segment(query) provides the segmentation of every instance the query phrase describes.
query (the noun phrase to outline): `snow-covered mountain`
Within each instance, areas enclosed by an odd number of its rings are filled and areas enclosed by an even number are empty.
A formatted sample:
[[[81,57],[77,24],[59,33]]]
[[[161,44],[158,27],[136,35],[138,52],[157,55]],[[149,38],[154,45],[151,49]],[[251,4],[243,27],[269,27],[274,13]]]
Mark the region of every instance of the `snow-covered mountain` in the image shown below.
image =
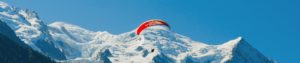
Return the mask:
[[[50,58],[49,57],[42,54],[34,50],[30,47],[28,46],[22,41],[18,38],[14,32],[7,24],[0,21],[0,52],[0,61],[3,63],[54,63],[54,61]]]
[[[55,22],[51,24],[47,25],[42,22],[38,17],[37,13],[29,10],[16,8],[9,5],[3,2],[0,2],[0,20],[7,24],[16,34],[23,42],[35,50],[49,57],[58,62],[75,62],[79,63],[81,62],[88,63],[86,62],[95,63],[276,63],[275,61],[270,59],[266,57],[250,45],[241,37],[231,40],[223,44],[217,45],[209,45],[202,42],[195,41],[185,36],[175,33],[163,26],[155,26],[148,28],[143,31],[141,35],[135,35],[135,29],[132,31],[117,35],[112,34],[106,31],[92,31],[82,28],[78,26],[62,22]]]

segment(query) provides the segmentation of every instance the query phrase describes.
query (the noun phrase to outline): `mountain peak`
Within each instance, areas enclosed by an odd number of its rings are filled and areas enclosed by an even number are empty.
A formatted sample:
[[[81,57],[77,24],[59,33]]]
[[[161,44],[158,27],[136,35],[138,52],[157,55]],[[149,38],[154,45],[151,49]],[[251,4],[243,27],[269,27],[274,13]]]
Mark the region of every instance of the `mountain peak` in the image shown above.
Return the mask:
[[[229,41],[221,45],[224,46],[225,46],[229,48],[234,48],[244,42],[242,37],[237,37],[237,38]]]
[[[149,20],[141,24],[136,30],[117,35],[110,34],[109,32],[91,31],[78,26],[62,22],[55,22],[46,26],[38,17],[37,13],[28,10],[20,9],[16,9],[11,7],[7,9],[8,5],[6,3],[0,2],[0,19],[5,23],[9,25],[20,39],[33,48],[33,49],[38,51],[60,62],[70,62],[75,61],[90,62],[88,61],[95,62],[105,60],[105,62],[114,62],[118,63],[122,62],[129,63],[144,63],[161,62],[166,63],[170,62],[183,63],[187,62],[204,63],[223,63],[227,62],[236,63],[264,63],[269,62],[268,58],[267,58],[261,54],[241,37],[230,41],[221,45],[208,45],[201,42],[195,41],[185,36],[178,34],[174,32],[170,31],[170,26],[165,22],[161,20]],[[106,51],[107,54],[103,54],[103,51]]]
[[[231,40],[226,43],[222,44],[221,48],[225,48],[224,49],[222,49],[226,51],[231,53],[229,53],[230,55],[228,56],[232,58],[230,59],[229,59],[225,62],[232,63],[262,63],[260,62],[267,63],[275,63],[277,62],[273,60],[267,57],[266,57],[256,49],[251,46],[246,40],[241,37],[239,37],[233,40]]]
[[[82,28],[76,25],[73,25],[68,23],[57,21],[56,21],[52,23],[47,26],[56,27],[69,27],[80,28]]]
[[[82,33],[90,33],[94,32],[83,28],[76,25],[68,24],[70,23],[60,22],[55,22],[48,25],[48,26],[52,28],[56,28],[66,32],[66,31],[70,31],[73,32],[71,31],[75,32],[76,31]]]

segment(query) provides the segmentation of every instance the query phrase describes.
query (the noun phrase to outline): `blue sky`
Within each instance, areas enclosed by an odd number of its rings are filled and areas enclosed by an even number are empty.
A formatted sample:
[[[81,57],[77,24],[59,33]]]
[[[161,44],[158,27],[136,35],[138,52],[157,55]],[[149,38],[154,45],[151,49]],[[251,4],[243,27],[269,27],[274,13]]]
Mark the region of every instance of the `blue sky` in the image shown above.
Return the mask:
[[[296,63],[300,62],[298,59],[300,51],[299,47],[300,41],[300,4],[300,0],[189,0],[140,0],[92,0],[85,1],[73,0],[47,0],[49,1],[41,0],[5,0],[3,1],[20,8],[25,8],[36,11],[41,19],[46,23],[49,24],[55,21],[61,21],[77,25],[95,31],[108,31],[114,34],[118,34],[130,31],[136,28],[141,22],[151,19],[161,19],[167,21],[171,26],[173,31],[191,38],[196,41],[200,41],[211,44],[220,44],[240,36],[244,37],[250,44],[266,56],[283,63]]]

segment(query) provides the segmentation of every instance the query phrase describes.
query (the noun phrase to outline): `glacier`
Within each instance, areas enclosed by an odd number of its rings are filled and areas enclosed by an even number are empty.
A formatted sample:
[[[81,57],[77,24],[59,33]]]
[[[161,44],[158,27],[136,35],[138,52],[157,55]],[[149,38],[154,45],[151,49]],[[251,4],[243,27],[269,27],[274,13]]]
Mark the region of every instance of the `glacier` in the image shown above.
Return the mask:
[[[7,24],[0,21],[0,51],[1,49],[0,56],[0,61],[4,63],[54,63],[54,61],[49,58],[50,57],[44,55],[40,53],[28,46],[22,41],[18,38],[14,32]]]
[[[13,30],[17,37],[23,41],[28,46],[42,54],[46,55],[57,62],[76,63],[277,63],[276,61],[266,57],[253,47],[242,37],[238,37],[223,44],[217,45],[212,45],[206,44],[202,42],[196,41],[172,31],[163,26],[155,26],[148,28],[143,31],[141,35],[135,35],[135,28],[131,31],[116,35],[110,33],[106,31],[91,31],[78,26],[62,22],[56,22],[49,24],[45,24],[38,16],[36,12],[25,9],[16,8],[11,6],[4,2],[0,2],[0,20],[5,23]]]

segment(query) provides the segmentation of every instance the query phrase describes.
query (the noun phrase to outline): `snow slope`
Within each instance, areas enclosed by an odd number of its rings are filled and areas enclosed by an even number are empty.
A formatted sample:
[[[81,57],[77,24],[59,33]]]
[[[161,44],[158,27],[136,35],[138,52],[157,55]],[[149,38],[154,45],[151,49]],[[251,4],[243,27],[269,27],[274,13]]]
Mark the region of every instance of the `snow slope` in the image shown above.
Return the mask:
[[[0,17],[1,21],[2,21],[8,25],[11,29],[15,31],[16,35],[24,42],[28,45],[35,50],[36,50],[39,52],[49,56],[53,58],[60,59],[65,59],[64,54],[55,47],[55,45],[53,45],[52,37],[50,36],[47,28],[49,27],[42,22],[34,11],[31,11],[26,9],[22,9],[16,8],[7,4],[3,2],[0,2]]]
[[[19,39],[16,35],[13,30],[11,30],[9,26],[5,23],[4,23],[0,20],[0,51],[0,61],[3,63],[54,63],[54,61],[50,58],[49,57],[42,54],[34,50]]]
[[[0,2],[0,19],[9,25],[9,27],[13,29],[18,37],[28,45],[35,50],[50,57],[58,62],[67,62],[102,63],[276,63],[275,61],[270,59],[266,57],[250,45],[241,37],[235,39],[219,45],[209,45],[201,42],[195,41],[185,36],[176,33],[171,31],[163,26],[155,26],[148,28],[143,31],[141,35],[136,35],[134,30],[122,34],[116,35],[110,33],[105,31],[90,31],[75,25],[70,24],[62,22],[55,22],[51,24],[46,25],[38,18],[37,13],[28,10],[15,8],[10,6],[3,2]]]

